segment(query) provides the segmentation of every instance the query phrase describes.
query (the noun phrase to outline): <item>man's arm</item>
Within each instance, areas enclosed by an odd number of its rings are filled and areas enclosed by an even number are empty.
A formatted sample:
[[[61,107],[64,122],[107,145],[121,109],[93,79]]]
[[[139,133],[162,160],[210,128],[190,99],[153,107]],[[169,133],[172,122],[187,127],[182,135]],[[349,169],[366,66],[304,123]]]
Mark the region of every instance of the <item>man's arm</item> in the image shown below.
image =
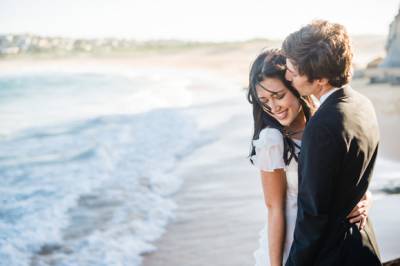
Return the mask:
[[[301,150],[299,172],[301,179],[299,185],[298,206],[298,210],[293,242],[288,259],[285,266],[297,265],[295,266],[303,265],[308,266],[313,264],[321,247],[321,239],[324,237],[329,219],[329,212],[332,207],[332,201],[334,188],[333,181],[337,166],[342,159],[340,154],[338,145],[330,131],[323,125],[314,126],[305,131],[303,138],[303,142]]]

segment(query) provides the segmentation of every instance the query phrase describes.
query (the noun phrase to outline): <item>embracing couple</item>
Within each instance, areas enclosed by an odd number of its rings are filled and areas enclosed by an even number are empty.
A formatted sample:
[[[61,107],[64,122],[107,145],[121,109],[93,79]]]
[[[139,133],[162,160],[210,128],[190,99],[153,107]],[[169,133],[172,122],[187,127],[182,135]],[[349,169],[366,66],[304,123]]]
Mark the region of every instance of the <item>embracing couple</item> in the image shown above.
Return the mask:
[[[255,60],[250,70],[248,99],[253,106],[254,132],[252,143],[251,161],[260,170],[265,202],[268,210],[267,222],[260,234],[260,248],[254,252],[257,266],[278,265],[339,265],[344,266],[371,265],[381,265],[378,248],[372,226],[368,218],[368,210],[371,204],[371,196],[368,190],[378,149],[379,135],[377,120],[373,106],[369,100],[349,86],[352,69],[352,54],[348,34],[343,26],[325,21],[315,21],[291,34],[283,41],[282,50],[265,50]]]

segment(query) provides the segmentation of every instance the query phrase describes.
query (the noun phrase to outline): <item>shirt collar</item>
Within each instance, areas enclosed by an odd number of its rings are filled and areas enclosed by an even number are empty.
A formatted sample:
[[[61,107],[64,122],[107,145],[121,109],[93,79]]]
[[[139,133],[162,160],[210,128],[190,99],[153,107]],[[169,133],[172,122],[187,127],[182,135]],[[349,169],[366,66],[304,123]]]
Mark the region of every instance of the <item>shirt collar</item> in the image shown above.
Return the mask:
[[[322,104],[329,96],[341,88],[333,88],[321,96],[319,102],[320,100],[320,105],[322,105]]]

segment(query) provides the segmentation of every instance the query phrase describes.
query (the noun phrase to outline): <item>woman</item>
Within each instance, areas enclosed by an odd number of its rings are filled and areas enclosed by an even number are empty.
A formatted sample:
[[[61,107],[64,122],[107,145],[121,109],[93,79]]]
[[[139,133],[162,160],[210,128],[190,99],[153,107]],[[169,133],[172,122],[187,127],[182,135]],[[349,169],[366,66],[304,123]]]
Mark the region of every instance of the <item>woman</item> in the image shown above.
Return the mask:
[[[297,163],[298,154],[300,149],[302,134],[308,120],[316,109],[314,102],[310,97],[300,97],[299,94],[285,78],[286,69],[285,65],[286,59],[279,50],[266,50],[257,57],[250,70],[248,98],[253,107],[254,131],[250,158],[252,163],[261,170],[261,177],[265,202],[268,212],[267,224],[260,233],[260,248],[254,252],[256,266],[281,265],[287,258],[292,241],[297,212],[297,194],[298,190]],[[350,223],[357,223],[360,227],[364,226],[370,202],[370,193],[368,192],[348,216]]]

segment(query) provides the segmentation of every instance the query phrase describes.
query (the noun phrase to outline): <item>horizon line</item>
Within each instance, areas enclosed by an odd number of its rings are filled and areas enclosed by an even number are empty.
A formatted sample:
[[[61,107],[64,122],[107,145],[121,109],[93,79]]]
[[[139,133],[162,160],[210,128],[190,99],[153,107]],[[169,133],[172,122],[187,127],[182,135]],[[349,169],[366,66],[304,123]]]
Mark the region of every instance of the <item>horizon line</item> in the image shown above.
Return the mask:
[[[81,36],[61,35],[44,34],[28,32],[0,32],[0,36],[4,36],[11,35],[15,36],[18,35],[25,35],[44,38],[58,38],[69,39],[92,40],[102,40],[106,39],[125,40],[141,42],[148,42],[171,41],[175,41],[193,43],[221,43],[240,42],[259,41],[263,40],[270,41],[281,41],[285,38],[278,38],[260,37],[256,36],[252,38],[240,39],[241,38],[235,39],[228,38],[225,40],[216,40],[208,39],[210,40],[203,39],[181,38],[177,37],[173,38],[166,38],[162,37],[158,38],[150,38],[146,39],[130,37],[114,36],[101,36],[93,37],[87,36],[85,37]],[[367,33],[349,34],[350,37],[387,37],[389,34]]]

